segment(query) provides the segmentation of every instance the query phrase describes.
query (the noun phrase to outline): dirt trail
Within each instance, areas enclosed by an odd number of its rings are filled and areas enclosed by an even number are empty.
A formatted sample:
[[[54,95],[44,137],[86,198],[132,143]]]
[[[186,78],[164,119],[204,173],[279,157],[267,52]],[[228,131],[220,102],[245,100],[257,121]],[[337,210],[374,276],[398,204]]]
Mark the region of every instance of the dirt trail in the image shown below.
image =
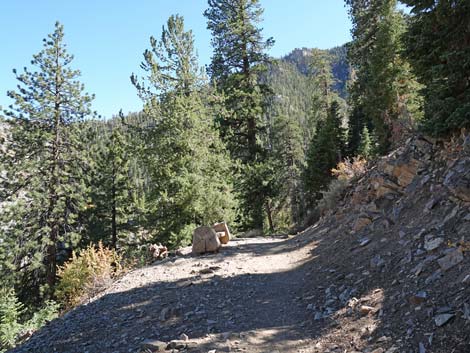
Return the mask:
[[[312,258],[309,254],[312,247],[307,237],[287,239],[264,238],[260,239],[245,239],[232,241],[217,254],[193,257],[189,253],[185,256],[169,259],[151,266],[134,271],[128,274],[88,304],[80,307],[48,325],[14,352],[139,352],[143,341],[153,339],[169,342],[185,333],[192,343],[189,352],[208,352],[214,349],[218,352],[240,351],[251,352],[309,352],[311,315],[302,299],[307,271],[305,263]]]

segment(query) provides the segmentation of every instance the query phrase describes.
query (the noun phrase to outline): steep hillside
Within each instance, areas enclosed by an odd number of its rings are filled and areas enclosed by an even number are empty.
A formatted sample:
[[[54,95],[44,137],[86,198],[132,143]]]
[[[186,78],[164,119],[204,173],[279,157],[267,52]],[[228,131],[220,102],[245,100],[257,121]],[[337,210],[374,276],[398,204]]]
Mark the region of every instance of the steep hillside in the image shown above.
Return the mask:
[[[347,49],[346,44],[342,46],[336,47],[326,50],[322,50],[322,52],[326,53],[331,62],[333,75],[336,81],[334,85],[334,88],[342,98],[346,98],[347,94],[347,82],[349,78],[350,70],[347,58]],[[306,77],[310,71],[310,66],[313,49],[305,48],[297,48],[282,58],[283,61],[295,65],[298,71]]]
[[[233,241],[218,254],[192,257],[186,248],[180,256],[131,272],[93,300],[49,324],[14,352],[148,352],[156,351],[191,352],[317,352],[394,353],[403,352],[464,353],[470,351],[468,324],[470,320],[470,261],[468,257],[470,230],[470,134],[465,132],[450,141],[438,141],[423,137],[412,137],[405,146],[384,157],[346,191],[338,205],[313,226],[296,236],[285,238],[244,239]]]

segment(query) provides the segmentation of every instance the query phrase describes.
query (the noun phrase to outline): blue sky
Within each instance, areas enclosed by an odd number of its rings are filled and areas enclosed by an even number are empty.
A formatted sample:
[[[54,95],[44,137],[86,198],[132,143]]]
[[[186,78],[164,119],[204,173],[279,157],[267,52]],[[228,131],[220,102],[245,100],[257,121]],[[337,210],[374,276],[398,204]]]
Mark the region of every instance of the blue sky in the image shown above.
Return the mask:
[[[137,111],[142,107],[129,78],[132,72],[138,73],[143,51],[147,48],[150,35],[160,36],[162,26],[171,14],[179,14],[184,16],[187,28],[193,30],[201,65],[207,64],[211,58],[210,35],[206,28],[206,21],[202,14],[207,6],[207,0],[16,0],[12,1],[0,0],[0,41],[2,48],[0,58],[0,105],[5,107],[12,102],[6,97],[6,91],[15,88],[17,83],[12,72],[13,68],[21,68],[29,65],[32,55],[41,50],[43,38],[52,31],[57,19],[65,26],[65,38],[69,52],[75,56],[73,67],[81,70],[82,76],[81,81],[85,84],[87,92],[95,94],[94,108],[104,117],[110,117],[122,108],[124,112]],[[265,9],[263,26],[265,37],[274,37],[276,43],[269,54],[275,57],[281,57],[297,47],[311,47],[328,48],[340,45],[350,40],[350,24],[343,0],[260,0]]]

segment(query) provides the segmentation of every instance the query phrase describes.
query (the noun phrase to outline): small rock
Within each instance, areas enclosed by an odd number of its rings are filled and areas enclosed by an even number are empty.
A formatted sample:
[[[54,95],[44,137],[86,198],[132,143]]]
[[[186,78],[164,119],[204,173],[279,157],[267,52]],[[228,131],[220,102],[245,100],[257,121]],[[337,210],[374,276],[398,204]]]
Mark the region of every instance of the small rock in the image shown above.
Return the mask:
[[[382,348],[378,348],[374,350],[370,353],[383,353],[386,351]]]
[[[464,303],[463,314],[463,318],[466,320],[470,320],[470,306],[466,303]]]
[[[440,314],[442,315],[437,315],[434,319],[436,326],[440,327],[444,325],[450,321],[455,315],[453,314]]]
[[[151,340],[146,340],[141,343],[140,345],[141,349],[148,350],[155,352],[165,351],[168,345],[166,342],[164,342],[156,340],[153,340],[149,339]]]
[[[170,308],[166,307],[167,308],[163,308],[160,314],[159,319],[159,320],[163,322],[167,320],[169,318],[170,314]]]
[[[439,265],[443,271],[446,271],[450,269],[458,264],[463,261],[464,258],[461,250],[457,249],[454,250],[438,260]]]
[[[353,227],[354,232],[357,232],[361,230],[367,226],[372,223],[371,219],[363,217],[357,219]]]
[[[370,261],[370,266],[373,268],[379,268],[385,265],[385,262],[380,255],[375,255]]]
[[[181,350],[186,348],[187,347],[187,343],[184,341],[177,340],[173,340],[168,344],[167,348],[170,349],[174,349]]]
[[[394,353],[398,352],[399,349],[397,348],[399,347],[393,346],[392,347],[388,349],[385,353]]]
[[[426,353],[426,350],[424,345],[421,341],[419,344],[419,353]]]
[[[314,316],[314,320],[317,321],[322,319],[323,317],[323,313],[319,312],[316,312]]]
[[[366,315],[376,310],[375,309],[375,308],[370,306],[362,305],[360,308],[360,310],[361,314]]]
[[[187,336],[185,333],[182,333],[179,338],[180,338],[181,341],[185,341],[185,342],[189,340],[188,334]]]
[[[425,301],[427,297],[427,293],[423,291],[421,291],[414,295],[409,298],[410,303],[414,305],[419,305]]]
[[[427,241],[425,241],[424,246],[425,250],[430,251],[432,251],[438,248],[444,243],[444,239],[442,238],[434,238],[436,239],[431,239]]]

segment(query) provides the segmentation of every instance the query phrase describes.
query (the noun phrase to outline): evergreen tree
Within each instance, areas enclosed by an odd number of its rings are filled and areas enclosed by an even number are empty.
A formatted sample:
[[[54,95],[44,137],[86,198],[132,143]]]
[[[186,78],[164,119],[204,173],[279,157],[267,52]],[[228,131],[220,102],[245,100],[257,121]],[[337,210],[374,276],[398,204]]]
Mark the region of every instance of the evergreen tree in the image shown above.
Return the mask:
[[[305,155],[302,140],[302,133],[300,125],[295,116],[290,117],[282,115],[275,117],[273,124],[271,141],[273,150],[272,154],[273,158],[276,162],[272,175],[277,178],[276,186],[277,194],[271,199],[278,214],[278,219],[277,223],[282,225],[282,228],[287,228],[300,221],[304,215],[304,210],[303,206],[304,202],[301,176]]]
[[[44,40],[44,49],[33,57],[32,64],[39,71],[30,71],[25,68],[24,73],[15,75],[19,82],[18,91],[8,91],[8,95],[15,102],[6,113],[11,134],[10,152],[7,156],[7,189],[9,205],[1,213],[0,238],[4,240],[0,247],[7,247],[12,260],[9,264],[1,264],[1,277],[9,277],[13,271],[15,280],[22,279],[26,281],[23,290],[31,289],[36,290],[45,283],[50,291],[56,280],[56,269],[61,249],[72,249],[79,241],[82,228],[78,217],[85,207],[86,193],[83,171],[86,164],[86,153],[82,146],[81,123],[85,117],[92,115],[90,105],[93,97],[83,93],[84,86],[77,80],[81,72],[70,68],[73,57],[67,53],[63,38],[63,25],[56,23],[54,32]],[[33,291],[27,294],[30,299],[39,292]]]
[[[332,178],[331,171],[341,159],[341,151],[345,143],[345,137],[342,126],[342,120],[339,114],[339,103],[333,102],[328,112],[327,120],[323,121],[319,121],[316,134],[312,141],[306,157],[306,167],[304,173],[304,185],[308,206],[312,208],[321,197],[321,192],[328,184]]]
[[[396,9],[397,0],[384,0],[372,2],[361,0],[346,0],[353,23],[353,40],[349,48],[349,56],[355,72],[355,79],[353,84],[350,102],[353,110],[352,119],[358,119],[350,124],[358,129],[351,132],[353,140],[349,142],[352,150],[357,146],[358,134],[368,120],[373,124],[374,134],[377,136],[380,154],[386,152],[395,136],[392,136],[394,126],[400,119],[402,125],[410,125],[412,119],[419,119],[420,101],[417,91],[419,87],[414,76],[411,72],[409,65],[402,56],[403,43],[402,36],[406,29],[406,23],[404,15]]]
[[[193,50],[194,41],[192,31],[185,31],[183,18],[179,16],[171,16],[162,31],[161,41],[150,38],[151,49],[144,52],[144,61],[141,66],[148,75],[141,81],[134,74],[131,78],[144,102],[144,114],[152,119],[152,123],[143,131],[145,144],[141,153],[142,164],[146,165],[152,183],[149,195],[149,222],[148,227],[154,230],[156,239],[171,246],[176,246],[188,243],[192,232],[196,226],[223,220],[230,222],[233,218],[234,201],[231,192],[231,182],[232,166],[213,124],[213,112],[208,106],[209,93],[205,90],[204,78],[197,64],[197,58]]]
[[[264,40],[259,25],[263,11],[258,0],[208,0],[209,8],[204,12],[208,22],[208,28],[212,33],[212,44],[214,52],[209,68],[209,72],[219,91],[224,92],[227,115],[219,117],[222,136],[225,140],[233,158],[241,160],[243,164],[240,176],[246,180],[238,183],[239,186],[247,185],[248,179],[253,177],[252,170],[264,170],[255,166],[267,160],[265,143],[267,136],[265,116],[267,99],[271,94],[270,89],[260,80],[261,73],[265,72],[269,61],[266,52],[273,44],[273,39]],[[260,176],[253,179],[257,184],[253,188],[238,190],[243,200],[243,222],[246,228],[262,228],[263,222],[263,209],[266,202],[266,195],[263,195],[263,183]]]
[[[373,152],[373,147],[372,140],[370,135],[369,130],[365,124],[364,126],[361,135],[360,144],[358,148],[358,155],[364,158],[368,159],[372,156]]]
[[[331,69],[331,64],[328,55],[324,51],[318,50],[313,50],[310,65],[310,71],[309,76],[311,81],[312,95],[312,101],[309,125],[310,129],[308,139],[309,143],[315,134],[314,130],[319,120],[320,121],[324,121],[327,117],[329,107],[334,98],[337,99],[337,94],[332,92],[332,87],[334,83],[333,75]]]
[[[121,131],[122,127],[116,124],[111,127],[110,136],[101,135],[100,139],[107,138],[102,146],[96,141],[98,151],[94,155],[95,161],[94,173],[92,183],[90,217],[92,218],[89,231],[91,235],[95,235],[95,242],[101,240],[116,249],[118,238],[118,233],[130,229],[129,223],[132,218],[132,190],[130,164],[130,158],[127,143],[124,136]]]
[[[470,29],[468,25],[470,21],[470,2],[466,0],[443,1],[405,0],[401,2],[411,7],[412,16],[409,29],[406,35],[406,54],[412,63],[421,83],[425,85],[423,92],[425,99],[424,109],[425,113],[424,127],[426,131],[435,135],[445,134],[455,129],[470,126],[470,88],[469,84],[470,70],[469,60],[470,56],[470,47],[469,43]]]

